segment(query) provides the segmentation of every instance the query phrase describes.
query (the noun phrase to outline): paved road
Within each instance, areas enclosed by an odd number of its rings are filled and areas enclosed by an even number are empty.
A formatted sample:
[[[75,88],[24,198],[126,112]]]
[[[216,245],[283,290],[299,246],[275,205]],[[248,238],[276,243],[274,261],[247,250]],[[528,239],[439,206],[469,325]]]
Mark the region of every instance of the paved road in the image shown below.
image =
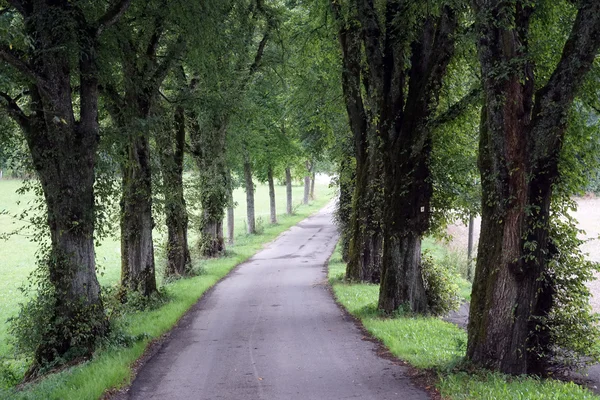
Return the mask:
[[[429,399],[428,394],[412,385],[403,368],[377,356],[374,343],[362,340],[362,334],[334,302],[327,288],[324,265],[334,248],[337,236],[329,207],[291,229],[235,271],[194,307],[155,356],[141,369],[128,394],[130,399],[293,400],[378,399]]]

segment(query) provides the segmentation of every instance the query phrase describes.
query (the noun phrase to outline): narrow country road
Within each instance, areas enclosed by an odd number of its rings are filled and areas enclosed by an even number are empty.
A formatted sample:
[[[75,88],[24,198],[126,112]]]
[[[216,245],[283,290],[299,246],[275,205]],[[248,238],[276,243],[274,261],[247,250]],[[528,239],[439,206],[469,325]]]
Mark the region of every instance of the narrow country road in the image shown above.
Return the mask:
[[[332,221],[331,206],[292,228],[221,282],[187,314],[163,346],[139,372],[128,393],[130,399],[293,400],[378,399],[427,399],[429,395],[414,386],[405,374],[405,368],[375,355],[376,344],[362,339],[362,333],[337,306],[328,290],[324,265],[334,249],[338,236]]]

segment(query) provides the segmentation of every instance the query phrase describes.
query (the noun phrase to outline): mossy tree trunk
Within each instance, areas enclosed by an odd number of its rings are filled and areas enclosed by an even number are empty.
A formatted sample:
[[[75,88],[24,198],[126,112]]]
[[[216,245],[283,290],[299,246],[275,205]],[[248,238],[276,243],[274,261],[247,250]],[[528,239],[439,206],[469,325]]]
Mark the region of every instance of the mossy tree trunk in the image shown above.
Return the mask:
[[[267,175],[269,189],[270,211],[270,224],[277,224],[276,198],[275,191],[275,186],[272,166],[268,166]]]
[[[192,122],[190,131],[191,153],[198,167],[199,179],[200,201],[202,210],[200,228],[200,250],[204,257],[219,257],[225,250],[223,234],[223,222],[225,211],[229,203],[230,189],[229,174],[226,162],[226,149],[227,119],[224,115],[213,114],[211,123],[205,129],[201,129],[198,123],[197,115],[190,113]]]
[[[116,87],[107,84],[104,91],[109,111],[113,119],[125,134],[124,153],[121,168],[122,174],[121,223],[121,284],[123,288],[149,296],[157,291],[153,239],[154,220],[152,214],[152,175],[150,137],[153,129],[150,118],[155,111],[155,104],[159,89],[183,48],[182,39],[171,39],[162,43],[164,26],[157,24],[147,43],[135,43],[137,36],[133,29],[123,31],[123,36],[119,38],[124,79],[123,96]],[[164,46],[167,54],[164,58],[156,57],[160,45]]]
[[[243,160],[244,177],[246,196],[247,222],[247,230],[248,234],[256,234],[255,206],[254,197],[254,184],[253,180],[252,167],[249,154],[245,148],[244,153],[244,162]]]
[[[536,322],[548,314],[553,304],[553,288],[546,275],[550,254],[549,231],[550,204],[553,184],[558,180],[558,160],[566,129],[567,115],[577,91],[591,67],[600,47],[600,3],[591,0],[578,3],[578,13],[558,64],[547,83],[536,92],[534,68],[531,62],[515,62],[530,59],[527,39],[533,6],[516,6],[502,1],[474,1],[479,37],[478,48],[481,64],[485,97],[481,127],[479,165],[482,176],[482,222],[468,330],[467,358],[476,364],[510,374],[543,373],[547,366],[545,356],[552,345],[549,333]],[[493,74],[500,66],[515,66],[508,75]],[[498,14],[507,20],[497,20]]]
[[[157,141],[159,148],[165,203],[166,224],[168,232],[167,245],[167,265],[165,273],[168,276],[185,276],[190,272],[191,264],[191,259],[188,244],[188,217],[184,195],[183,180],[183,171],[185,140],[186,135],[184,110],[181,105],[175,108],[174,119],[174,125],[172,130],[167,130],[166,134],[160,135]]]
[[[147,297],[157,290],[155,271],[154,251],[152,233],[154,222],[152,215],[152,175],[150,163],[150,149],[148,133],[137,131],[128,131],[128,142],[126,146],[126,159],[122,169],[121,227],[121,285],[129,290],[138,291]]]
[[[84,14],[78,5],[64,2],[39,2],[11,1],[11,7],[23,17],[25,33],[29,39],[28,46],[20,52],[5,44],[0,49],[0,59],[19,76],[20,83],[29,82],[29,109],[37,111],[28,114],[9,93],[0,92],[1,104],[23,131],[34,167],[41,184],[47,209],[47,223],[50,234],[50,252],[46,261],[50,284],[54,292],[51,307],[50,325],[41,326],[43,341],[37,344],[33,366],[28,375],[35,374],[40,366],[59,361],[76,347],[75,354],[88,356],[92,354],[97,340],[107,332],[108,328],[96,273],[94,242],[95,224],[95,172],[99,133],[98,116],[98,73],[96,59],[98,40],[103,30],[116,23],[129,5],[129,1],[119,1],[96,21],[89,22],[82,18]],[[72,87],[73,82],[78,82],[78,87]],[[56,19],[64,22],[57,26]]]
[[[312,165],[310,161],[306,161],[306,174],[304,177],[304,187],[303,204],[305,205],[309,205],[310,193],[311,173],[312,169]]]
[[[351,17],[347,17],[339,4],[331,1],[332,10],[338,23],[338,37],[342,51],[342,85],[345,103],[353,136],[353,151],[356,162],[351,207],[346,232],[347,249],[345,258],[347,261],[346,278],[353,281],[363,281],[377,283],[380,277],[380,255],[382,240],[377,213],[379,197],[373,197],[370,191],[372,182],[374,177],[369,173],[373,172],[367,150],[369,145],[368,138],[369,123],[365,109],[361,86],[362,38],[362,33],[355,14],[355,10],[350,13]]]
[[[286,178],[286,211],[287,215],[292,215],[293,213],[293,206],[292,185],[292,178],[291,171],[289,167],[288,166],[285,170]]]

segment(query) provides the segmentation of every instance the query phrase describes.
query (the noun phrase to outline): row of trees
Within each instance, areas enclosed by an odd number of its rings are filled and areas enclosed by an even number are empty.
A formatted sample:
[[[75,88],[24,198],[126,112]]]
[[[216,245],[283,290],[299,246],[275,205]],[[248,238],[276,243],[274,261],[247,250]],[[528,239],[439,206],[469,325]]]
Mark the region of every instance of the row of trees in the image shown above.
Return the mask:
[[[402,309],[421,315],[430,312],[421,269],[421,241],[424,235],[437,229],[455,215],[467,215],[480,209],[476,202],[480,183],[482,224],[469,320],[467,357],[472,363],[511,374],[542,373],[573,356],[591,356],[598,332],[590,312],[584,281],[590,278],[592,265],[586,262],[578,249],[577,230],[564,221],[571,197],[584,187],[585,170],[594,165],[592,151],[598,144],[597,113],[600,66],[597,56],[600,49],[600,3],[594,0],[568,1],[524,1],[476,0],[470,1],[330,0],[331,12],[335,19],[342,56],[342,87],[353,140],[339,163],[342,184],[339,217],[343,229],[344,255],[348,263],[346,275],[349,280],[380,283],[379,309],[389,313]],[[478,150],[472,143],[479,138]]]
[[[323,60],[318,54],[331,52],[336,43],[320,40],[324,33],[306,6],[258,0],[154,1],[118,0],[107,2],[23,0],[4,0],[0,2],[0,115],[3,125],[2,153],[12,154],[6,159],[27,164],[39,179],[44,205],[43,249],[38,276],[40,289],[36,302],[45,306],[37,322],[39,331],[31,373],[39,367],[92,352],[97,342],[110,328],[105,313],[101,289],[96,276],[95,243],[110,232],[115,215],[121,230],[121,300],[125,302],[132,291],[147,297],[157,292],[154,230],[159,210],[163,212],[167,231],[167,276],[188,276],[191,265],[188,226],[192,221],[200,235],[199,252],[204,257],[222,256],[225,247],[223,220],[227,211],[229,241],[233,241],[233,189],[243,183],[247,194],[248,233],[256,233],[254,210],[254,181],[269,182],[272,223],[276,223],[275,178],[283,176],[287,187],[287,213],[293,213],[291,189],[293,174],[305,176],[305,203],[313,195],[316,165],[323,165],[324,152],[333,139],[332,120],[343,126],[337,78],[328,72],[335,68],[336,59]],[[190,186],[194,204],[186,204],[184,171],[193,171]],[[316,98],[310,94],[318,84],[324,97]],[[119,212],[113,213],[109,205],[117,203]]]

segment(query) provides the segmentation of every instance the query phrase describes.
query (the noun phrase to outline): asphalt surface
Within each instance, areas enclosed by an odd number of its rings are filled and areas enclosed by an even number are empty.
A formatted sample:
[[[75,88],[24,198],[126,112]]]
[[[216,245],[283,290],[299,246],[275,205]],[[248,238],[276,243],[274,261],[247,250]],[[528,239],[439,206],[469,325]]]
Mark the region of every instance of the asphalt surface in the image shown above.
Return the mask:
[[[415,387],[407,376],[405,368],[375,354],[377,345],[367,340],[351,319],[339,309],[328,290],[324,265],[334,249],[338,236],[332,220],[331,206],[289,230],[222,281],[188,313],[161,348],[141,369],[126,396],[132,399],[194,399],[235,400],[274,399],[280,400],[389,399],[429,399],[427,393]]]

